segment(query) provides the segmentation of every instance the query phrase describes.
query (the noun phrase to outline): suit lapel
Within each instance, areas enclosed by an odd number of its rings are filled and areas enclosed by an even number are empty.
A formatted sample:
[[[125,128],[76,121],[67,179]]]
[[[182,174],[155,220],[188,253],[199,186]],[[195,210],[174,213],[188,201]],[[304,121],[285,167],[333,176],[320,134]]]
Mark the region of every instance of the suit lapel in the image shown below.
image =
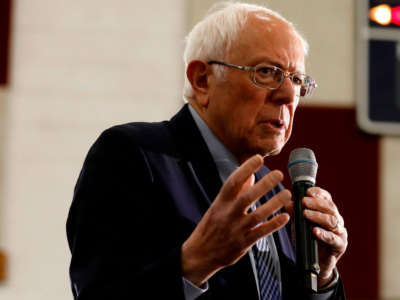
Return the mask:
[[[191,115],[187,105],[185,105],[171,120],[167,125],[171,131],[181,159],[179,163],[185,172],[197,185],[208,207],[216,197],[222,185],[222,183],[219,177],[217,168],[213,160],[210,152],[204,140]]]

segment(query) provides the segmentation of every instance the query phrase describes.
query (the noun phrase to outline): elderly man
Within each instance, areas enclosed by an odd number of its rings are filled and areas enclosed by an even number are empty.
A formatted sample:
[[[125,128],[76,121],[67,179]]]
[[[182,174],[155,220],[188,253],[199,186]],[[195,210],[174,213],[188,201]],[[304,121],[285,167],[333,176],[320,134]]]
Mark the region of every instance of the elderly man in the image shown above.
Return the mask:
[[[68,239],[72,253],[70,272],[73,292],[76,299],[320,299],[344,299],[343,287],[335,265],[345,251],[347,244],[347,233],[340,215],[328,192],[318,187],[309,189],[303,201],[306,208],[305,217],[316,225],[313,232],[320,245],[320,270],[317,293],[302,287],[288,227],[293,208],[291,193],[280,185],[283,175],[277,170],[270,172],[263,164],[266,156],[278,154],[290,137],[295,110],[301,97],[309,95],[315,86],[314,79],[304,74],[307,44],[291,24],[278,14],[261,6],[239,3],[228,3],[211,13],[192,30],[188,37],[185,53],[186,79],[184,94],[188,102],[170,121],[155,123],[133,123],[117,126],[105,131],[94,144],[89,152],[78,180],[67,224]]]

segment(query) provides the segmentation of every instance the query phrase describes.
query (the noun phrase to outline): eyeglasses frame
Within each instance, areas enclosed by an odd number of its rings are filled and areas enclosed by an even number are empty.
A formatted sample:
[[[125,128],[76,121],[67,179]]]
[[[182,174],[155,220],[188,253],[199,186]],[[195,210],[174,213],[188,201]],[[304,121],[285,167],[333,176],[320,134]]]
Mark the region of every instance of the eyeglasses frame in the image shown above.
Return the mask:
[[[282,72],[283,76],[278,86],[274,88],[258,83],[255,78],[255,72],[256,68],[259,64],[255,66],[243,66],[215,60],[211,60],[206,63],[211,64],[209,65],[215,64],[235,68],[240,70],[252,72],[253,76],[252,77],[252,82],[256,85],[260,87],[265,88],[272,90],[279,89],[282,84],[285,78],[289,78],[293,84],[297,84],[293,82],[293,75],[304,75],[309,82],[306,86],[306,90],[308,91],[310,86],[311,88],[310,92],[306,92],[304,96],[299,97],[306,97],[311,95],[313,90],[318,87],[314,79],[310,76],[297,72],[292,72],[286,71],[276,66],[266,64],[267,67],[271,67],[275,70],[279,70]],[[299,86],[302,87],[302,85]]]

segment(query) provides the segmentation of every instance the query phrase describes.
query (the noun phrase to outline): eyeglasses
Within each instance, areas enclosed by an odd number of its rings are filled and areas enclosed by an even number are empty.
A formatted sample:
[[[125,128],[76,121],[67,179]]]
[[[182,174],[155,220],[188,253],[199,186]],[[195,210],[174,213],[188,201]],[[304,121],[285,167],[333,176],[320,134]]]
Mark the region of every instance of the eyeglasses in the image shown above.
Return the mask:
[[[258,86],[269,89],[278,89],[281,85],[283,81],[286,77],[290,78],[290,79],[295,86],[300,88],[300,96],[303,97],[310,96],[313,90],[317,85],[312,77],[306,75],[301,73],[295,72],[292,73],[285,71],[278,67],[266,64],[267,63],[261,63],[253,67],[249,66],[242,66],[219,61],[212,60],[207,63],[210,64],[216,64],[251,72],[251,81]]]

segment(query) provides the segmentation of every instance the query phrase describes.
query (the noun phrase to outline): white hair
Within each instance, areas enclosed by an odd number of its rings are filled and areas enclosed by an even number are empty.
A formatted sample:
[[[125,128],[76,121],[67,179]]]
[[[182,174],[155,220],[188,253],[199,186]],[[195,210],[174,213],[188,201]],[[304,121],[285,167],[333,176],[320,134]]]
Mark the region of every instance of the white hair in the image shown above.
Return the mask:
[[[252,4],[237,2],[220,2],[211,7],[202,21],[196,24],[187,36],[185,40],[186,44],[183,56],[186,70],[189,63],[193,60],[197,59],[206,61],[219,59],[223,60],[236,40],[238,32],[245,26],[249,15],[254,12],[257,18],[268,20],[273,20],[269,17],[280,19],[292,27],[294,32],[298,37],[302,43],[305,55],[307,55],[309,46],[307,42],[295,28],[293,24],[276,12],[263,6]],[[193,89],[185,73],[185,80],[183,90],[184,99],[193,97]],[[213,65],[216,74],[221,80],[223,77],[223,69],[217,65]]]

